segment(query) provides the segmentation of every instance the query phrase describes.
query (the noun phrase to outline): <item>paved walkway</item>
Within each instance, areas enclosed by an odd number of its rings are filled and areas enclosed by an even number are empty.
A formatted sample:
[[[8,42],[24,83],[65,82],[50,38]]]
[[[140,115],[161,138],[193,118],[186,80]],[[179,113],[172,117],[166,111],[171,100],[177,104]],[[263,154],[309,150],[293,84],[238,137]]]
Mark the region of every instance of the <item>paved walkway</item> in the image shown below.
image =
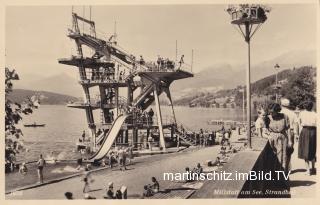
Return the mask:
[[[316,197],[317,183],[317,175],[314,175],[308,176],[305,174],[306,172],[304,160],[298,158],[298,147],[296,142],[294,149],[295,149],[291,159],[291,169],[292,169],[290,177],[290,181],[291,197],[295,198]],[[316,165],[317,167],[317,162]]]
[[[136,158],[131,166],[128,166],[129,170],[122,172],[118,168],[103,170],[93,173],[92,174],[93,179],[95,180],[91,187],[95,191],[91,192],[91,195],[99,199],[101,199],[105,193],[106,186],[110,181],[114,182],[114,188],[116,189],[125,184],[128,188],[128,198],[140,198],[144,185],[150,183],[150,179],[153,175],[158,179],[162,188],[167,188],[171,182],[162,180],[164,172],[170,172],[174,173],[184,171],[185,167],[194,167],[199,162],[203,163],[209,159],[215,159],[220,149],[220,146],[215,146],[200,149],[196,148],[192,148],[187,151],[177,153],[157,155],[157,156]],[[6,195],[6,199],[64,199],[63,193],[68,191],[73,192],[74,198],[79,199],[83,198],[82,190],[83,184],[80,177],[76,177],[71,179],[52,184],[18,192],[10,195]],[[292,198],[316,197],[316,184],[317,180],[316,175],[309,176],[305,175],[304,161],[297,158],[297,145],[295,145],[295,151],[292,156],[291,164],[292,168],[292,173],[290,177],[291,194]],[[243,136],[237,136],[233,139],[241,138]]]
[[[122,172],[118,168],[103,170],[98,172],[92,173],[92,178],[95,180],[91,187],[92,190],[98,190],[90,193],[91,195],[99,199],[104,198],[106,186],[110,181],[114,182],[114,189],[117,190],[120,186],[125,185],[128,187],[128,198],[140,198],[140,196],[143,191],[143,186],[146,184],[151,183],[151,177],[154,176],[159,180],[160,186],[165,188],[169,185],[170,181],[162,181],[163,173],[168,172],[183,172],[186,166],[191,168],[195,167],[198,162],[204,163],[207,159],[215,159],[220,148],[220,146],[212,146],[214,147],[200,148],[202,149],[193,148],[189,151],[176,153],[159,155],[150,157],[136,158],[134,164],[128,167],[130,169]],[[74,193],[74,198],[79,199],[83,198],[82,190],[83,184],[80,177],[76,177],[71,179],[48,185],[22,191],[7,195],[6,194],[6,199],[64,199],[64,192],[69,191]]]

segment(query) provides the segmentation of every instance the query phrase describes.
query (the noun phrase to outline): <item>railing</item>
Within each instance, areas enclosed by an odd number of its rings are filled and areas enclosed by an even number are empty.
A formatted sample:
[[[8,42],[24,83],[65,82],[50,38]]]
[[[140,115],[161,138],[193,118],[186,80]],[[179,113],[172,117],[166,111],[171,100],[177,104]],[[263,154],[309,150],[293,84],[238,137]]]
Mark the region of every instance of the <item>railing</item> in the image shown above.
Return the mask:
[[[88,106],[90,105],[94,107],[101,107],[101,101],[99,98],[92,98],[94,99],[90,99],[90,103],[86,102],[69,102],[68,105],[81,106]],[[118,104],[119,106],[124,105],[128,104],[127,103],[127,99],[125,97],[119,96],[118,100]],[[115,106],[116,104],[116,99],[114,98],[111,99],[113,100],[108,100],[108,102],[102,104],[102,106],[105,105],[106,105],[110,104]]]
[[[164,63],[161,65],[154,62],[147,62],[143,65],[139,64],[139,62],[137,62],[137,71],[150,72],[175,72],[181,70],[192,73],[192,69],[190,65],[185,63],[180,64],[179,62],[169,61],[167,61],[171,63]]]
[[[141,115],[135,115],[135,114],[130,118],[128,118],[127,123],[131,124],[153,126],[157,126],[158,124],[158,120],[157,115],[155,115],[151,118],[148,114],[149,113],[145,113]],[[172,116],[166,115],[167,116],[162,116],[162,124],[165,125],[169,125],[174,124],[174,119]]]

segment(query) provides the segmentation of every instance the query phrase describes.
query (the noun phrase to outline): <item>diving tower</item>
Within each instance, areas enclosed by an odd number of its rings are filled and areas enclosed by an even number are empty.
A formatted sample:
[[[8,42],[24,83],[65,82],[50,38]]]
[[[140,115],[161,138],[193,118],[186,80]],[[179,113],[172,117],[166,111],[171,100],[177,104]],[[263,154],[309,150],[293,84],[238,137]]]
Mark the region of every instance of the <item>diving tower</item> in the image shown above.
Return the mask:
[[[97,37],[95,29],[95,22],[79,16],[75,13],[72,13],[72,28],[68,29],[69,32],[67,36],[76,43],[77,53],[69,58],[62,58],[58,60],[59,63],[71,66],[79,70],[79,83],[83,89],[84,97],[82,102],[76,102],[68,104],[68,107],[81,109],[85,110],[88,126],[90,130],[91,142],[93,152],[99,152],[96,150],[106,150],[110,149],[102,146],[106,140],[108,144],[113,144],[113,141],[124,144],[129,144],[129,131],[131,134],[131,143],[136,148],[139,141],[138,130],[146,130],[148,136],[151,130],[156,129],[159,135],[159,146],[162,150],[166,150],[166,143],[164,129],[169,129],[172,137],[177,128],[170,90],[171,83],[177,80],[193,77],[192,73],[186,70],[191,68],[184,63],[180,63],[168,60],[158,63],[139,60],[132,54],[119,47],[117,42],[105,40]],[[164,121],[161,111],[159,96],[164,92],[169,100],[172,108],[173,118],[170,122]],[[143,120],[139,113],[147,111],[153,103],[155,103],[156,115],[156,119],[151,119]],[[91,91],[92,88],[98,88],[98,99],[93,99]],[[95,119],[93,112],[95,110],[100,110],[100,123]],[[89,28],[89,32],[80,29],[79,23],[86,24]],[[88,56],[84,54],[83,48],[89,49],[92,54]],[[97,134],[98,129],[106,130],[103,134]],[[185,136],[177,133],[181,138],[189,143]],[[124,90],[126,94],[125,96],[120,95],[120,89]],[[111,143],[107,138],[114,138]],[[101,152],[97,155],[101,156]]]

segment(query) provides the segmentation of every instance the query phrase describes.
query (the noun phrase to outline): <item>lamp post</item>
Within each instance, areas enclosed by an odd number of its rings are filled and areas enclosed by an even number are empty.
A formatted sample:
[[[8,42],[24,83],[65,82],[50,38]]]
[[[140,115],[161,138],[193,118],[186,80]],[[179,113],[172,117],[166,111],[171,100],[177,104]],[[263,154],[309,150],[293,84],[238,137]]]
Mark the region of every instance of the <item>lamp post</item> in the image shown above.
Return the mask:
[[[278,92],[279,88],[278,83],[278,70],[280,67],[277,63],[274,67],[276,71],[276,90],[275,88],[276,92],[276,103],[278,103]]]
[[[236,25],[240,31],[245,40],[247,44],[248,59],[247,64],[246,78],[247,110],[247,132],[248,148],[250,149],[252,148],[251,143],[251,94],[250,87],[251,89],[250,76],[250,71],[251,67],[250,62],[250,41],[252,37],[255,33],[266,20],[267,19],[266,12],[271,11],[264,6],[260,5],[240,4],[241,5],[229,5],[226,11],[230,14],[231,18],[231,24]]]

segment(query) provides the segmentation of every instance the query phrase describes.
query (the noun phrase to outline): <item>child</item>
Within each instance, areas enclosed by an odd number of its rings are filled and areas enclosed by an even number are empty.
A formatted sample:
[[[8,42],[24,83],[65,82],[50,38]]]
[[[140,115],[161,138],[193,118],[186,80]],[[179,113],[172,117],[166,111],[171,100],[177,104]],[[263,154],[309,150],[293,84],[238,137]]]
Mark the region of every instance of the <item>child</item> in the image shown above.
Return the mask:
[[[263,130],[265,127],[265,119],[266,115],[265,111],[261,108],[262,109],[259,109],[257,113],[258,113],[258,117],[255,123],[256,132],[258,136],[259,137],[263,137]]]

